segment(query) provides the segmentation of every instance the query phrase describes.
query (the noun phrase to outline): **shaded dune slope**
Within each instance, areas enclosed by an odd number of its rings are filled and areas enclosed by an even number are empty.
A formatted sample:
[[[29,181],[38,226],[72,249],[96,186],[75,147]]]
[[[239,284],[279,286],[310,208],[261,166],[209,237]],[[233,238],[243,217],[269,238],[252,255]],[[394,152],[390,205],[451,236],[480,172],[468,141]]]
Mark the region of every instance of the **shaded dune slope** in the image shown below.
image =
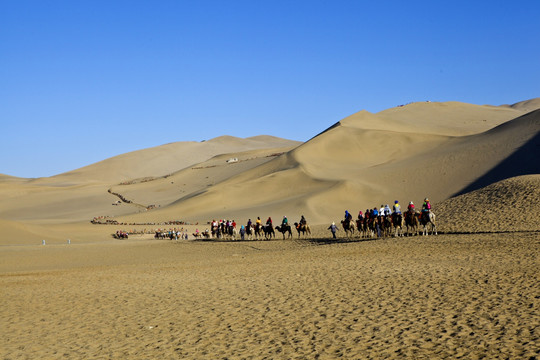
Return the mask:
[[[529,174],[540,174],[540,110],[536,110],[521,117],[508,124],[504,124],[491,131],[492,135],[502,146],[488,153],[488,157],[505,146],[507,151],[516,150],[506,157],[501,156],[502,160],[487,172],[460,191],[458,194],[463,194],[481,188],[510,177]]]

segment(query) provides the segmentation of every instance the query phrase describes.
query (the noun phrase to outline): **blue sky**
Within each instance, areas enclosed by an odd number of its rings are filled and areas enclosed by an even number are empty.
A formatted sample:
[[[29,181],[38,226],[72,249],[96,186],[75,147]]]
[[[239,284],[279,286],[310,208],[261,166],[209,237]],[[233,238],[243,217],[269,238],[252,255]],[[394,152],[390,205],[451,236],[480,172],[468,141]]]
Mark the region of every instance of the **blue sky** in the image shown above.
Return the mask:
[[[177,141],[200,141],[223,135],[246,137],[264,134],[305,141],[345,117],[360,110],[375,112],[413,101],[461,101],[476,104],[508,104],[540,96],[540,1],[310,1],[167,1],[124,1],[0,0],[0,118],[4,138],[0,145],[0,173],[24,177],[49,176],[81,167],[123,153]]]

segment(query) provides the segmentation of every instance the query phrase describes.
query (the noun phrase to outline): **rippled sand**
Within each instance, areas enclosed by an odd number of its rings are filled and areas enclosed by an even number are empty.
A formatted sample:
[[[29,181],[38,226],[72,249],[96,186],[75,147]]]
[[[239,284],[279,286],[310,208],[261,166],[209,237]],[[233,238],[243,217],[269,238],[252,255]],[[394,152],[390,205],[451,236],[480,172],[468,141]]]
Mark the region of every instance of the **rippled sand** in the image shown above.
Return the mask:
[[[190,359],[353,358],[527,358],[540,356],[540,286],[538,281],[540,244],[540,234],[532,232],[509,234],[446,235],[364,241],[303,240],[238,242],[232,243],[145,240],[140,238],[106,243],[44,246],[7,246],[0,249],[0,282],[2,290],[0,356],[4,359],[29,358],[185,358]]]

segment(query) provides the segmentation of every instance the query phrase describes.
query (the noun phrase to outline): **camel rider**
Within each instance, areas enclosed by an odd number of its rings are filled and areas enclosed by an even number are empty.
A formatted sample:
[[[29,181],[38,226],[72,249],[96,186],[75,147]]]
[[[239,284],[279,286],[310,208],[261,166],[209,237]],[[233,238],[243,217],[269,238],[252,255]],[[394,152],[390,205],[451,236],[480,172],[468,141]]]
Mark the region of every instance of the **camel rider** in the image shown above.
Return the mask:
[[[379,214],[379,216],[384,216],[385,212],[384,209],[384,205],[381,204],[381,206],[378,212]]]
[[[352,220],[352,216],[348,211],[347,209],[345,212],[345,218],[344,222],[347,223],[348,223]]]
[[[388,204],[386,204],[384,208],[384,215],[386,216],[390,216],[391,214],[391,210]]]
[[[374,208],[373,209],[371,213],[374,218],[378,217],[379,214],[377,209],[376,207]]]
[[[426,198],[425,197],[424,202],[422,206],[422,211],[429,211],[431,210],[431,206],[430,202],[428,198]]]
[[[358,220],[363,221],[364,217],[363,212],[361,211],[359,211],[358,218]]]
[[[271,217],[269,217],[266,222],[266,225],[271,227],[272,225],[272,221]]]
[[[248,219],[247,227],[248,229],[251,228],[252,223],[251,219]]]
[[[415,209],[415,206],[413,202],[411,201],[408,206],[408,210],[410,213],[414,213]]]
[[[394,213],[399,214],[401,214],[400,203],[399,205],[398,200],[395,200],[395,204],[393,205],[393,209]]]
[[[307,223],[306,219],[305,219],[304,215],[301,215],[301,218],[299,222],[300,225],[306,225]]]
[[[422,207],[422,216],[427,220],[429,217],[429,213],[431,209],[431,205],[429,199],[427,198],[425,198]]]
[[[262,225],[262,222],[259,216],[258,218],[257,216],[256,225],[260,225],[258,226]]]
[[[281,226],[282,224],[282,228],[283,227],[288,225],[288,220],[286,216],[284,216],[282,222]]]

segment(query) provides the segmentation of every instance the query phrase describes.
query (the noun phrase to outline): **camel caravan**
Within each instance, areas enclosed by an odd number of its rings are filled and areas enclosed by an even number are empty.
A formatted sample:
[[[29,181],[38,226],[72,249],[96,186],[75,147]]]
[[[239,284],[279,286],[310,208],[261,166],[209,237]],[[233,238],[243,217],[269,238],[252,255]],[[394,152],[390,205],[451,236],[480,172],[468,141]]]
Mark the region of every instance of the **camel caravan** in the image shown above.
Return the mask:
[[[259,216],[254,223],[250,218],[246,225],[241,225],[238,230],[235,220],[214,220],[210,223],[212,229],[201,232],[196,231],[192,234],[195,238],[206,239],[243,240],[270,240],[276,238],[276,232],[281,233],[283,239],[293,238],[292,226],[290,225],[286,216],[284,216],[281,224],[274,227],[271,217],[268,218],[264,225]],[[294,223],[294,227],[298,233],[298,238],[311,236],[311,230],[303,215],[299,221]]]
[[[416,210],[413,202],[410,202],[406,212],[402,213],[398,202],[396,200],[392,210],[388,205],[381,205],[380,209],[367,209],[364,214],[361,210],[354,221],[352,215],[347,210],[341,224],[347,238],[355,237],[366,238],[398,237],[420,235],[437,235],[436,222],[436,215],[432,212],[429,199],[425,198],[421,211]],[[270,216],[264,225],[259,216],[254,223],[250,218],[246,225],[241,225],[238,230],[235,220],[213,220],[209,222],[210,228],[203,231],[196,230],[191,235],[196,239],[206,240],[213,239],[220,239],[228,241],[237,240],[269,240],[276,239],[276,232],[281,233],[283,240],[293,238],[293,226],[296,231],[298,239],[311,237],[311,230],[303,214],[299,221],[290,225],[288,218],[284,216],[280,225],[274,226]],[[174,229],[165,230],[155,230],[154,238],[175,240],[182,239],[188,239],[188,234],[185,229]],[[112,236],[118,238],[128,238],[128,232],[119,231]],[[334,238],[338,227],[334,223],[327,229],[331,230]]]
[[[344,231],[347,237],[354,236],[356,230],[361,238],[386,237],[395,236],[393,237],[420,235],[418,234],[427,235],[431,234],[437,235],[436,224],[436,217],[431,209],[431,205],[428,198],[425,198],[421,211],[417,211],[412,200],[408,206],[407,210],[403,215],[399,203],[396,199],[392,211],[388,205],[381,205],[380,209],[375,208],[371,209],[367,209],[365,213],[360,211],[357,218],[354,222],[351,214],[345,210],[345,218],[341,222]]]

